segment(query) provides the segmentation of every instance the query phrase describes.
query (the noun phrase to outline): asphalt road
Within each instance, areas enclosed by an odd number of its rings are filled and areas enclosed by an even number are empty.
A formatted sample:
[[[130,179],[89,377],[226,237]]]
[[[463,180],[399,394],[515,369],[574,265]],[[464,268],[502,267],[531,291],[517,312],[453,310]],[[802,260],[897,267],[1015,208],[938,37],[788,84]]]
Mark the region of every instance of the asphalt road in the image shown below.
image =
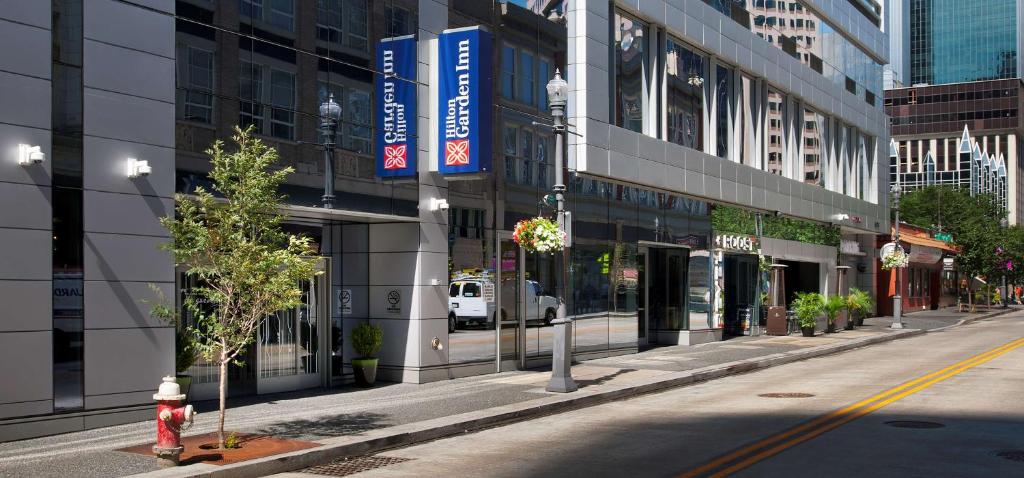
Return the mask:
[[[407,460],[354,475],[364,477],[465,476],[509,477],[538,476],[694,476],[805,477],[981,477],[1024,476],[1024,339],[1024,312],[1009,315],[912,338],[668,391],[386,452],[377,456]],[[796,393],[813,395],[805,398],[767,398],[759,395],[768,393]],[[909,422],[913,428],[895,427],[891,422]],[[313,478],[313,474],[288,474]]]

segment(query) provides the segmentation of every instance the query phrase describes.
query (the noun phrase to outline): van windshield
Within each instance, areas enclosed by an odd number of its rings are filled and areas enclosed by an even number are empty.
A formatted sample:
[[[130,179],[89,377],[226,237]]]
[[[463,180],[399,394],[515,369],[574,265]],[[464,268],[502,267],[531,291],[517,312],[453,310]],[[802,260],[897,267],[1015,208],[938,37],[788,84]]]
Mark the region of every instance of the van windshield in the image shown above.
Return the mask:
[[[470,282],[466,282],[463,287],[463,297],[480,297],[480,285],[476,283]]]

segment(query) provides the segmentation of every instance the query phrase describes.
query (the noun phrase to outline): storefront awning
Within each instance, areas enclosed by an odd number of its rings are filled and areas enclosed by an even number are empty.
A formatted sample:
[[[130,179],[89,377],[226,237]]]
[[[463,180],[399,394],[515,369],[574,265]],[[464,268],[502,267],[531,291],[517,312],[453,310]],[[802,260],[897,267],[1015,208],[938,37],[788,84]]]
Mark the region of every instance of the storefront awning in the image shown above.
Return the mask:
[[[957,251],[953,246],[946,242],[931,238],[912,235],[901,235],[900,240],[901,242],[914,245],[939,249],[945,252],[955,253]]]

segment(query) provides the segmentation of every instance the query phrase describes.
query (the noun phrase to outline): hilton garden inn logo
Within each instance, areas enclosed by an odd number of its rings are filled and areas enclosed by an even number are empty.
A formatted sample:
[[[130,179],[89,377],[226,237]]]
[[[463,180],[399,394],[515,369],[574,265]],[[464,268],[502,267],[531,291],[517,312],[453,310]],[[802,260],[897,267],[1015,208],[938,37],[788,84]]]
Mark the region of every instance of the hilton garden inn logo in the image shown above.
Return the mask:
[[[416,174],[415,89],[416,41],[414,36],[403,37],[382,39],[378,46],[376,57],[382,73],[377,77],[377,107],[376,127],[377,156],[376,167],[378,177],[412,176]]]
[[[437,171],[443,174],[471,174],[489,171],[491,167],[491,143],[490,139],[492,110],[493,106],[491,78],[492,71],[491,34],[477,26],[444,31],[438,38],[438,91],[437,114],[439,121],[436,165]]]
[[[454,69],[457,80],[455,91],[455,95],[448,100],[445,118],[445,166],[461,166],[470,164],[470,143],[467,138],[470,131],[470,46],[470,40],[466,39],[458,42],[457,59]]]
[[[396,84],[394,64],[394,50],[387,49],[382,52],[384,77],[383,84],[383,110],[384,162],[384,170],[403,169],[407,167],[407,124],[405,104],[396,101]]]

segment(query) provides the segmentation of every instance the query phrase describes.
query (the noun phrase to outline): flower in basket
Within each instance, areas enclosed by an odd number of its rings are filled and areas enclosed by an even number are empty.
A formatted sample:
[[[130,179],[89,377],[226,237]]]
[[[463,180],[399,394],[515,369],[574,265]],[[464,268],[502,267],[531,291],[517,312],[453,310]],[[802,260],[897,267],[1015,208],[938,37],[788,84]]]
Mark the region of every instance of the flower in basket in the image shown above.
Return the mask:
[[[521,247],[529,252],[551,253],[565,248],[566,236],[555,221],[541,217],[519,221],[515,226],[512,239]]]
[[[906,268],[909,264],[909,256],[901,249],[894,249],[892,252],[882,257],[882,268],[888,270],[896,268]]]

